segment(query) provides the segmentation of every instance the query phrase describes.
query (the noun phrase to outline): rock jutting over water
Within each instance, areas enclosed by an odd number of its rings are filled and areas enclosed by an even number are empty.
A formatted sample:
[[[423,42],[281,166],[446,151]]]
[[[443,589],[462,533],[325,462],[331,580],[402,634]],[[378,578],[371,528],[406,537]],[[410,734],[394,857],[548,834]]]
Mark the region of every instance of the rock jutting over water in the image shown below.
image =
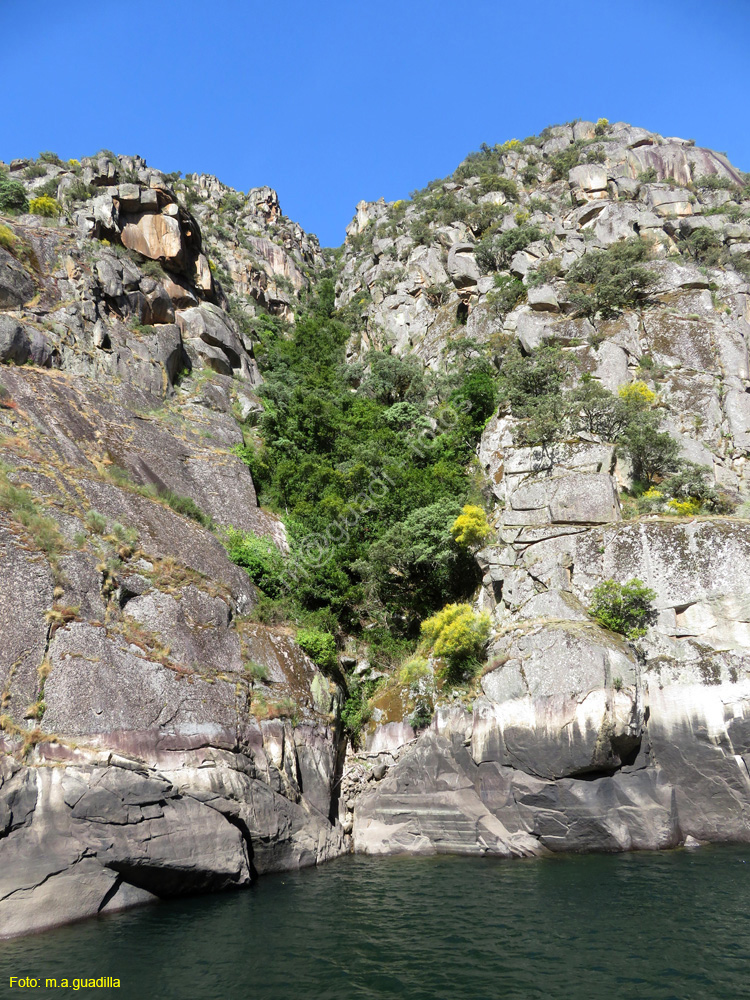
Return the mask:
[[[674,847],[687,841],[750,841],[750,540],[748,458],[750,443],[750,191],[747,178],[721,154],[625,124],[578,122],[472,154],[451,177],[399,203],[360,202],[339,261],[284,215],[270,187],[238,193],[208,175],[163,175],[137,157],[106,154],[30,170],[27,160],[0,167],[32,197],[55,190],[60,216],[3,215],[0,240],[0,938],[179,894],[244,886],[261,873],[316,864],[345,851],[533,855],[551,851],[617,851]],[[414,357],[438,378],[462,351],[530,363],[546,345],[614,403],[641,395],[684,461],[705,467],[705,506],[692,493],[667,501],[653,476],[650,507],[638,492],[633,459],[604,419],[568,422],[558,435],[529,432],[529,414],[505,398],[483,426],[473,473],[490,514],[490,533],[474,548],[481,579],[472,608],[489,616],[491,634],[475,678],[451,690],[434,655],[411,688],[373,668],[353,637],[339,636],[340,669],[318,667],[221,544],[230,528],[265,540],[280,559],[290,550],[282,517],[260,507],[245,451],[260,441],[264,403],[256,324],[270,315],[291,331],[322,276],[334,273],[337,313],[347,324],[353,394],[373,348]],[[600,584],[635,579],[654,592],[643,635],[614,634],[587,612]],[[605,279],[587,280],[583,266],[642,237],[642,297],[606,301]],[[370,684],[372,714],[359,749],[348,748],[341,707],[356,683]],[[430,700],[431,722],[413,711],[416,692]],[[560,399],[576,390],[560,382]]]

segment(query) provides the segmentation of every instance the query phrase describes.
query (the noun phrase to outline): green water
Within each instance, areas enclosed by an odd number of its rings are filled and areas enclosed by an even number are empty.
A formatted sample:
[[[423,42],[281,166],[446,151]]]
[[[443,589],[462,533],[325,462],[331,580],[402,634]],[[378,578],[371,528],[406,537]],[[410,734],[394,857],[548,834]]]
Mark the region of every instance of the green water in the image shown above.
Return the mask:
[[[377,998],[420,1000],[632,1000],[739,1000],[750,995],[749,916],[750,904],[750,848],[719,847],[666,853],[551,858],[508,862],[447,857],[373,859],[348,857],[313,870],[266,877],[246,892],[168,903],[0,944],[0,996],[76,996],[202,1000],[353,1000]],[[123,981],[121,989],[8,989],[10,975],[58,978],[114,976]]]

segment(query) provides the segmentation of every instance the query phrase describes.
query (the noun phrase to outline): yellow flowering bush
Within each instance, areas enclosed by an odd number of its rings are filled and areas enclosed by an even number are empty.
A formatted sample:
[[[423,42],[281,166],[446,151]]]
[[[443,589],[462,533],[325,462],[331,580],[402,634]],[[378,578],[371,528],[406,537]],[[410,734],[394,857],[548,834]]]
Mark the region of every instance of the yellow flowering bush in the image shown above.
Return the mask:
[[[693,516],[699,514],[702,509],[702,504],[700,500],[694,497],[683,500],[672,499],[668,501],[667,506],[672,512],[681,516]]]
[[[490,619],[487,613],[477,614],[468,603],[448,604],[434,615],[421,623],[422,634],[435,655],[445,659],[454,671],[478,656],[481,652],[488,638],[490,630]]]
[[[29,211],[33,214],[45,217],[55,217],[59,215],[60,211],[60,206],[56,199],[46,195],[42,195],[36,198],[30,200]]]
[[[651,406],[657,399],[656,393],[653,392],[645,382],[637,380],[629,384],[621,387],[618,392],[619,397],[627,404],[638,404],[642,406]]]
[[[450,529],[455,541],[459,544],[467,546],[474,546],[482,544],[492,533],[492,529],[488,522],[485,511],[481,507],[474,505],[465,505],[462,509],[462,513],[457,517]]]

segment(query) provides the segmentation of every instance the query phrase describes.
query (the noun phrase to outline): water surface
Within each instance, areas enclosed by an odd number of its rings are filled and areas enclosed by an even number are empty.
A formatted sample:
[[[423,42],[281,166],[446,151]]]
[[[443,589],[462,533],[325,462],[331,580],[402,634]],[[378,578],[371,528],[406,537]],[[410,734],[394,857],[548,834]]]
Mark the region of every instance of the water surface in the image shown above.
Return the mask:
[[[710,847],[694,851],[502,861],[460,858],[344,858],[316,869],[265,877],[246,892],[171,902],[0,944],[0,996],[108,997],[195,1000],[402,1000],[699,1000],[735,1000],[750,995],[750,964],[747,922],[750,909],[750,847]],[[121,989],[45,989],[44,979],[110,976],[121,979]],[[9,976],[38,976],[43,984],[36,989],[10,991]]]

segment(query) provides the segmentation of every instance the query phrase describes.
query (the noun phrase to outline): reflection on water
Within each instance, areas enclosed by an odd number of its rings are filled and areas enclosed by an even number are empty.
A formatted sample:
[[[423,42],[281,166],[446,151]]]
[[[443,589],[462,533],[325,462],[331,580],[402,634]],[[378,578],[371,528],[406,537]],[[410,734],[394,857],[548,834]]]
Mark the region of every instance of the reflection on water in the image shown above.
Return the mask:
[[[509,862],[460,858],[345,858],[320,868],[263,878],[247,892],[168,903],[0,944],[0,985],[2,996],[101,997],[212,1000],[243,998],[250,1000],[495,1000],[721,1000],[736,1000],[750,993],[750,966],[745,925],[750,907],[750,848],[716,847],[687,852],[551,858]],[[120,978],[121,989],[45,989],[43,980],[108,976]],[[9,991],[9,976],[39,977],[38,989]]]

